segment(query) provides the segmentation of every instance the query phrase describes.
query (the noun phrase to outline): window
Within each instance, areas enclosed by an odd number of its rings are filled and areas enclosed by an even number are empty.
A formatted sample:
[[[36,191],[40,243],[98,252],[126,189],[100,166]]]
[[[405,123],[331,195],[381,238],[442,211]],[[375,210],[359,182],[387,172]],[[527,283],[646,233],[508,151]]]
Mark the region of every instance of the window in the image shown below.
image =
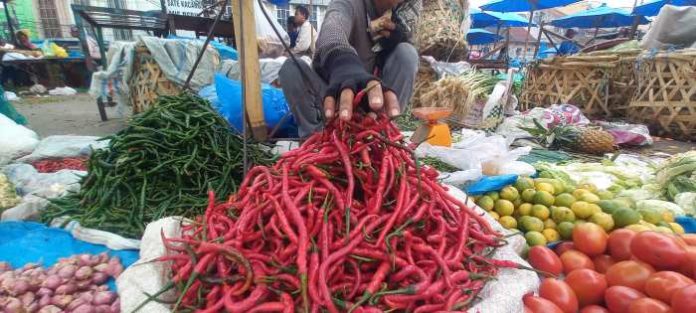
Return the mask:
[[[60,26],[57,15],[56,7],[54,1],[50,0],[39,0],[38,3],[39,15],[41,23],[43,30],[44,37],[49,38],[58,38],[62,37]]]
[[[276,15],[277,21],[287,32],[287,21],[288,17],[292,14],[290,14],[289,6],[286,4],[283,6],[276,6]]]

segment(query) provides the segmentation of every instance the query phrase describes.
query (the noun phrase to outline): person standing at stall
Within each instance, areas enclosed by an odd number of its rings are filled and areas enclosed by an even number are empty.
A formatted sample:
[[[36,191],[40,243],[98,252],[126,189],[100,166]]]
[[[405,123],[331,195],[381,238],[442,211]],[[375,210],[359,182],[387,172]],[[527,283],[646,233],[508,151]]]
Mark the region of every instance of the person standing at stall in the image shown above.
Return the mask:
[[[296,27],[298,33],[295,45],[291,50],[294,54],[301,56],[307,56],[312,57],[315,50],[315,45],[317,38],[317,33],[309,21],[310,14],[308,9],[303,6],[298,6],[295,12],[294,19]]]
[[[300,138],[305,138],[323,129],[323,122],[337,116],[343,120],[351,120],[353,112],[352,102],[357,93],[371,86],[367,95],[368,109],[374,111],[385,111],[390,116],[397,116],[408,104],[413,93],[413,86],[419,63],[418,52],[411,42],[422,6],[421,0],[333,0],[328,7],[317,42],[312,67],[302,62],[295,63],[292,59],[288,59],[280,69],[279,80],[298,126]],[[370,27],[377,24],[377,30]],[[301,31],[298,46],[302,36]]]
[[[298,35],[297,25],[296,27],[295,23],[295,19],[294,16],[289,16],[288,18],[286,28],[287,26],[287,32],[290,39],[290,48],[295,48]]]
[[[571,28],[566,31],[565,36],[567,39],[563,41],[558,49],[558,56],[565,56],[569,55],[576,54],[580,51],[580,48],[574,39],[578,32],[574,29]]]

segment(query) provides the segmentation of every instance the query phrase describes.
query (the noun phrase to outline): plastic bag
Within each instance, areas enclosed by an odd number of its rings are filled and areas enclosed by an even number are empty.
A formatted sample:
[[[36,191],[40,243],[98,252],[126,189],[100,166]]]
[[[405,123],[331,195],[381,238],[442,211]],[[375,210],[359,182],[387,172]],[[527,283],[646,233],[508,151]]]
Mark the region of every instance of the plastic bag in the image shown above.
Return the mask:
[[[553,105],[548,108],[537,107],[521,114],[506,118],[497,128],[496,133],[513,139],[528,138],[532,137],[529,133],[521,129],[535,127],[534,119],[537,119],[546,128],[558,125],[564,125],[568,124],[575,125],[588,125],[590,122],[582,113],[580,109],[575,106],[568,104],[562,104],[560,105]]]
[[[49,205],[49,201],[41,197],[29,194],[22,198],[20,203],[16,206],[7,210],[3,211],[0,219],[3,221],[15,221],[34,220],[38,220],[41,212]]]
[[[282,40],[289,44],[290,42],[289,36],[282,26],[278,23],[276,19],[272,18],[270,22],[265,16],[264,11],[271,17],[273,13],[268,13],[266,9],[259,5],[258,1],[252,1],[254,6],[257,39],[259,47],[259,58],[274,58],[284,54],[284,47],[282,43],[279,39],[270,23],[274,25],[276,30],[280,33]]]
[[[297,136],[297,128],[289,108],[282,90],[263,84],[262,87],[262,92],[264,119],[269,129],[273,129],[285,118],[285,120],[278,131],[278,135],[283,136]],[[216,89],[220,107],[217,107],[219,114],[226,118],[235,131],[241,133],[242,129],[242,90],[241,83],[227,78],[221,74],[215,74],[215,81]]]
[[[99,137],[89,136],[56,135],[47,137],[40,141],[38,145],[31,154],[17,160],[17,161],[27,163],[50,158],[63,158],[87,156],[91,154],[91,151],[104,148],[108,145],[109,140],[98,141]]]
[[[0,165],[3,165],[18,157],[31,153],[39,142],[38,135],[31,130],[23,126],[19,125],[3,114],[0,114]]]
[[[49,95],[56,96],[72,96],[77,94],[77,92],[75,89],[65,86],[67,87],[58,87],[48,91]]]
[[[38,173],[34,167],[28,164],[12,164],[5,167],[4,172],[17,189],[18,193],[22,196],[29,195],[29,194],[48,199],[60,197],[71,191],[79,191],[81,177],[87,174],[83,171],[63,170],[53,173]]]
[[[656,200],[644,200],[636,202],[636,210],[647,209],[651,209],[658,210],[662,212],[666,210],[671,212],[675,216],[681,216],[685,215],[685,211],[678,205],[674,203],[666,201]]]
[[[611,133],[615,140],[615,144],[622,145],[639,146],[652,145],[653,141],[648,128],[646,125],[636,124],[631,124],[620,122],[610,122],[600,121],[596,123],[606,131]]]

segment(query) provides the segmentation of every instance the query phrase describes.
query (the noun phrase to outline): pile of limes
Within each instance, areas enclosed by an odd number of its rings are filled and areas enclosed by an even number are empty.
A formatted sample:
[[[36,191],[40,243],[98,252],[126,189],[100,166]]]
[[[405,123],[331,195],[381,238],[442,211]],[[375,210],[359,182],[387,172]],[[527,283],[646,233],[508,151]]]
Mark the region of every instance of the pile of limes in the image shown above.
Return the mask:
[[[476,198],[476,203],[507,229],[517,229],[523,232],[529,246],[544,245],[551,242],[570,239],[575,225],[588,222],[596,224],[608,232],[615,228],[630,228],[637,231],[650,230],[679,233],[684,230],[674,222],[674,217],[667,212],[652,210],[635,211],[632,203],[626,199],[614,199],[614,195],[607,191],[598,191],[595,186],[588,184],[576,186],[569,186],[557,179],[520,177],[514,185],[507,186],[497,192],[491,192]]]

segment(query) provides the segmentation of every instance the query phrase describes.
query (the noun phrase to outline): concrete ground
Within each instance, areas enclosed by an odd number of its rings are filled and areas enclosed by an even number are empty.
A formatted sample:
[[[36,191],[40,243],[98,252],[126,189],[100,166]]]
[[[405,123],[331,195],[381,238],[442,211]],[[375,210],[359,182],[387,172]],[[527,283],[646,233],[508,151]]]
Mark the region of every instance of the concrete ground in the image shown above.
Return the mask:
[[[74,96],[22,97],[21,100],[11,102],[16,109],[28,119],[29,123],[28,127],[35,131],[42,137],[53,135],[77,135],[104,136],[112,134],[124,128],[126,118],[110,118],[116,115],[113,108],[107,108],[107,116],[111,116],[108,121],[102,122],[99,115],[95,99],[87,94],[81,93]]]

